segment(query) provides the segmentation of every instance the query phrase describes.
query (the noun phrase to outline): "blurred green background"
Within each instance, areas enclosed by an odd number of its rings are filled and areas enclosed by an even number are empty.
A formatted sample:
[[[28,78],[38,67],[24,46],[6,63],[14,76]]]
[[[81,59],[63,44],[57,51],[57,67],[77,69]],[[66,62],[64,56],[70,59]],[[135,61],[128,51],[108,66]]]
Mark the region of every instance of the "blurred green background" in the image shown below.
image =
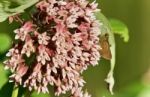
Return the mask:
[[[100,65],[95,67],[91,67],[86,71],[84,73],[84,77],[87,82],[86,85],[87,90],[94,96],[91,97],[150,97],[150,71],[150,58],[150,0],[96,0],[98,1],[103,13],[109,18],[114,18],[118,19],[122,21],[128,26],[129,30],[130,39],[128,43],[124,43],[120,37],[116,35],[116,43],[117,47],[116,48],[117,58],[114,76],[116,81],[114,89],[115,94],[112,96],[107,89],[107,84],[103,81],[106,77],[110,67],[109,62],[105,60],[101,60]],[[17,26],[16,24],[12,25],[9,25],[7,20],[6,22],[2,23],[0,23],[0,37],[6,37],[1,33],[7,34],[12,37],[11,33],[13,33],[13,28],[14,30]],[[0,38],[0,62],[2,62],[4,58],[4,55],[5,49],[9,47],[7,42],[9,41],[11,42],[9,38],[5,39],[7,40]],[[4,97],[2,95],[6,95],[5,97],[9,97],[6,93],[2,93],[3,89],[3,87],[1,90],[1,83],[0,86],[0,97]],[[0,66],[0,72],[3,71],[2,66]],[[0,76],[6,76],[0,73]],[[2,83],[6,82],[4,78]],[[4,44],[5,48],[1,48]],[[49,97],[47,96],[40,96],[43,97]],[[34,96],[37,97],[41,97],[39,96]]]

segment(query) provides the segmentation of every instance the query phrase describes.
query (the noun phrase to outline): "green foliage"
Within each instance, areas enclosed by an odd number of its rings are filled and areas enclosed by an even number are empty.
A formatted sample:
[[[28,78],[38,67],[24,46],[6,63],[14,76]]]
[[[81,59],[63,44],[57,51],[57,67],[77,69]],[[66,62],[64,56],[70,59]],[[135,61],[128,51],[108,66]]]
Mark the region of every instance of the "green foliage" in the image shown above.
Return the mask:
[[[8,80],[6,69],[5,71],[4,68],[3,64],[0,63],[0,90],[4,85],[4,83],[5,85]]]
[[[120,35],[124,40],[124,42],[128,42],[129,40],[129,32],[127,26],[122,22],[118,20],[114,19],[110,19],[109,21],[111,26],[112,31],[116,34]]]
[[[3,0],[1,1],[0,2],[0,22],[2,22],[6,20],[9,16],[11,16],[24,12],[24,10],[30,7],[34,4],[40,0]],[[12,6],[14,3],[19,5],[17,6],[14,7],[14,5],[12,9]]]
[[[138,96],[139,97],[149,97],[150,95],[150,85],[149,85],[146,87],[141,91],[140,92]]]
[[[111,30],[110,24],[109,23],[107,19],[101,12],[96,12],[98,13],[95,13],[97,19],[102,23],[101,30],[101,34],[104,35],[107,33],[112,33]]]
[[[9,35],[8,34],[0,33],[0,54],[6,52],[4,51],[8,50],[9,46],[10,48],[11,43],[11,39]]]
[[[5,85],[4,83],[4,85],[0,90],[0,97],[11,97],[12,95],[13,88],[14,84],[12,83],[7,82]],[[7,78],[8,80],[8,77]]]
[[[32,97],[51,97],[50,94],[46,93],[48,94],[44,94],[42,93],[38,94],[37,92],[33,92],[31,96]]]

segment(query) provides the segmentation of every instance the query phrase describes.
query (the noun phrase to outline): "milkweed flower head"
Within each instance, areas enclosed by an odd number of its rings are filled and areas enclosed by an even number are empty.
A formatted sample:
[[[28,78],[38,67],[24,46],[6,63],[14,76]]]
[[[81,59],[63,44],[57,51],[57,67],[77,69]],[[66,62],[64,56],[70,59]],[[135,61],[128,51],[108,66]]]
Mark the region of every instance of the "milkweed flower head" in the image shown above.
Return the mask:
[[[8,58],[4,63],[6,64],[6,69],[10,69],[12,73],[10,77],[10,81],[14,82],[19,85],[22,85],[30,90],[37,90],[39,93],[42,92],[44,93],[49,92],[48,85],[54,85],[55,95],[59,96],[60,94],[64,94],[69,91],[71,91],[71,97],[91,97],[87,92],[85,93],[81,92],[85,82],[81,75],[84,70],[86,70],[89,65],[95,66],[98,62],[100,58],[100,52],[99,54],[100,47],[99,43],[100,27],[100,22],[96,18],[94,14],[96,11],[100,11],[97,8],[98,4],[94,2],[90,3],[86,0],[43,0],[36,4],[36,12],[32,14],[32,19],[24,22],[22,26],[14,31],[15,33],[15,38],[17,41],[12,49],[11,48],[7,54]]]

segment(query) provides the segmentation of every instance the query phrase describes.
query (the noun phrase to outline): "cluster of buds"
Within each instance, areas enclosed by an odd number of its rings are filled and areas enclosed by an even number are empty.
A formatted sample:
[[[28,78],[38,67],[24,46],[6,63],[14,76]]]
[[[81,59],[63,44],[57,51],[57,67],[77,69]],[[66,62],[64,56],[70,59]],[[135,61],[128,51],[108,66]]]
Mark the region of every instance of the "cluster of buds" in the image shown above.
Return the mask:
[[[32,14],[32,19],[24,22],[22,26],[14,31],[16,35],[15,38],[17,41],[13,47],[7,54],[8,58],[4,63],[6,64],[6,68],[11,70],[12,74],[10,77],[10,81],[14,82],[19,85],[22,85],[30,90],[36,90],[40,93],[41,92],[45,93],[49,92],[48,85],[54,86],[55,93],[56,97],[69,91],[71,92],[71,97],[90,97],[89,93],[83,93],[82,88],[85,82],[81,75],[84,70],[86,70],[89,65],[93,65],[93,66],[97,65],[100,58],[100,47],[99,43],[100,27],[101,24],[99,22],[96,18],[94,14],[96,11],[100,11],[97,8],[98,4],[94,2],[90,3],[85,0],[43,0],[36,4],[36,12]]]

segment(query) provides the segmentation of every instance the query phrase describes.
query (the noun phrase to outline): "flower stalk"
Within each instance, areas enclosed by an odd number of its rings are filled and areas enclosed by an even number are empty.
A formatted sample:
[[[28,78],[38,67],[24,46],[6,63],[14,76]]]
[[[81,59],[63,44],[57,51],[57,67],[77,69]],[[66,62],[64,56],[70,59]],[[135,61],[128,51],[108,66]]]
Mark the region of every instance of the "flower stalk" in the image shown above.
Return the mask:
[[[12,93],[12,97],[18,97],[18,95],[19,87],[16,85],[14,85],[13,92]]]

